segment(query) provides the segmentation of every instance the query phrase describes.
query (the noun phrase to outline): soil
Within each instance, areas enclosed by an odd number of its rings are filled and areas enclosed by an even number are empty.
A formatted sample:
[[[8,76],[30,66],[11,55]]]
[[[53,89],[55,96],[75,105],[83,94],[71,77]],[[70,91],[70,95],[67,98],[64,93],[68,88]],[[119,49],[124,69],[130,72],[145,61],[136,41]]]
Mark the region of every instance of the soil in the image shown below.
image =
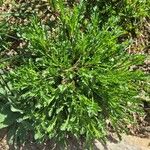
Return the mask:
[[[96,139],[95,143],[97,150],[149,150],[150,148],[150,138],[141,138],[136,136],[128,135],[122,135],[122,140],[120,141],[115,139],[118,139],[116,138],[112,138],[112,139],[108,141],[106,145],[103,145],[98,141]]]

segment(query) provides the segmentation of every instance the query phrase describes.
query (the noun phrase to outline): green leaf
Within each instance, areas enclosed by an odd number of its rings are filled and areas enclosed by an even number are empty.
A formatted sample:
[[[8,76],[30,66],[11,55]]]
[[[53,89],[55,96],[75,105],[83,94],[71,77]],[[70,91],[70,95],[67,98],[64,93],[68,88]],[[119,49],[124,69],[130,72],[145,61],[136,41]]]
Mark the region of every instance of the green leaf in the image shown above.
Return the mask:
[[[18,113],[23,114],[23,111],[19,109],[17,109],[13,106],[11,104],[11,111],[14,112],[20,112]]]
[[[70,117],[68,116],[67,120],[65,120],[65,122],[61,125],[60,130],[65,131],[67,128],[69,121]]]
[[[7,127],[8,125],[3,123],[5,120],[7,116],[3,114],[0,114],[0,129]]]
[[[59,114],[64,108],[64,106],[61,106],[60,108],[56,110],[56,114]]]
[[[7,105],[3,105],[3,108],[1,108],[0,113],[0,118],[1,128],[7,127],[11,125],[15,122],[17,121],[17,119],[20,115],[20,114],[15,112],[15,113],[10,110],[10,107],[8,103]]]
[[[57,118],[56,118],[54,119],[50,122],[49,128],[48,126],[47,131],[49,133],[51,133],[54,128],[56,124]]]

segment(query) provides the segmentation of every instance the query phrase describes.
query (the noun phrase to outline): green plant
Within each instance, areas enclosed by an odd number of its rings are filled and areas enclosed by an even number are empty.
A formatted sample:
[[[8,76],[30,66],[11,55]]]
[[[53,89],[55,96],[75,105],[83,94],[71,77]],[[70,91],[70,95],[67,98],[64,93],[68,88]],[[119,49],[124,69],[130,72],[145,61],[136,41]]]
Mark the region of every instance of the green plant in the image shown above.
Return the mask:
[[[69,135],[74,136],[79,139],[82,135],[87,143],[92,141],[96,138],[104,138],[107,134],[107,123],[109,122],[116,132],[120,133],[124,130],[126,125],[132,120],[132,113],[140,110],[139,105],[140,101],[137,97],[140,91],[140,81],[146,80],[146,76],[141,70],[131,70],[132,65],[142,64],[145,56],[136,54],[130,55],[126,50],[130,41],[120,42],[118,39],[125,31],[117,25],[121,18],[112,16],[99,28],[100,21],[97,7],[92,8],[92,13],[89,21],[84,17],[86,9],[84,1],[72,8],[65,7],[63,2],[59,1],[57,5],[57,10],[59,10],[59,15],[58,26],[50,28],[42,23],[37,17],[32,17],[28,26],[24,26],[18,27],[16,37],[25,42],[25,47],[17,49],[16,54],[8,56],[7,65],[2,66],[0,70],[0,97],[1,101],[0,116],[0,127],[13,126],[14,138],[17,143],[18,137],[25,139],[28,131],[32,131],[36,139],[42,141],[49,138],[57,141],[61,141]],[[6,63],[5,59],[2,64]]]

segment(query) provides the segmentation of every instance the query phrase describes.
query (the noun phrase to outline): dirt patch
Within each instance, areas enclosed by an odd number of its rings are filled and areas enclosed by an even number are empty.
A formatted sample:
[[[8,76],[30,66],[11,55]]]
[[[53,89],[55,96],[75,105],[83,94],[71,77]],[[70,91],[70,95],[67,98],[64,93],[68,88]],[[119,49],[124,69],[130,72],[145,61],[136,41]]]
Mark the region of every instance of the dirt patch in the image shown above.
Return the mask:
[[[148,138],[142,138],[134,136],[128,135],[122,135],[122,140],[120,141],[116,139],[118,138],[115,138],[116,142],[113,141],[115,140],[111,140],[106,143],[106,145],[102,145],[97,139],[95,142],[95,143],[97,150],[149,150],[150,148],[150,139]]]
[[[9,150],[9,147],[7,143],[6,137],[7,133],[6,135],[7,132],[7,129],[3,129],[1,130],[0,131],[0,150]]]

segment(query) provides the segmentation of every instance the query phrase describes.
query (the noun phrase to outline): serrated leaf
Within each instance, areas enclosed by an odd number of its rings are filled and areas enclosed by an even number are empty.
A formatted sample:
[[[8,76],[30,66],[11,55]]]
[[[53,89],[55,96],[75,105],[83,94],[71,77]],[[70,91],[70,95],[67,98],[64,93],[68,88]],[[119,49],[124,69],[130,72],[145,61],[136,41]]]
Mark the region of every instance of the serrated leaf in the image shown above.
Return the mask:
[[[56,114],[58,114],[63,110],[64,106],[60,107],[60,108],[56,110]]]
[[[68,116],[67,120],[61,125],[60,130],[65,131],[67,128],[68,122],[69,124],[69,118],[71,117]]]
[[[54,129],[57,119],[56,117],[51,123],[47,129],[48,134],[49,133],[52,132],[53,128]]]

